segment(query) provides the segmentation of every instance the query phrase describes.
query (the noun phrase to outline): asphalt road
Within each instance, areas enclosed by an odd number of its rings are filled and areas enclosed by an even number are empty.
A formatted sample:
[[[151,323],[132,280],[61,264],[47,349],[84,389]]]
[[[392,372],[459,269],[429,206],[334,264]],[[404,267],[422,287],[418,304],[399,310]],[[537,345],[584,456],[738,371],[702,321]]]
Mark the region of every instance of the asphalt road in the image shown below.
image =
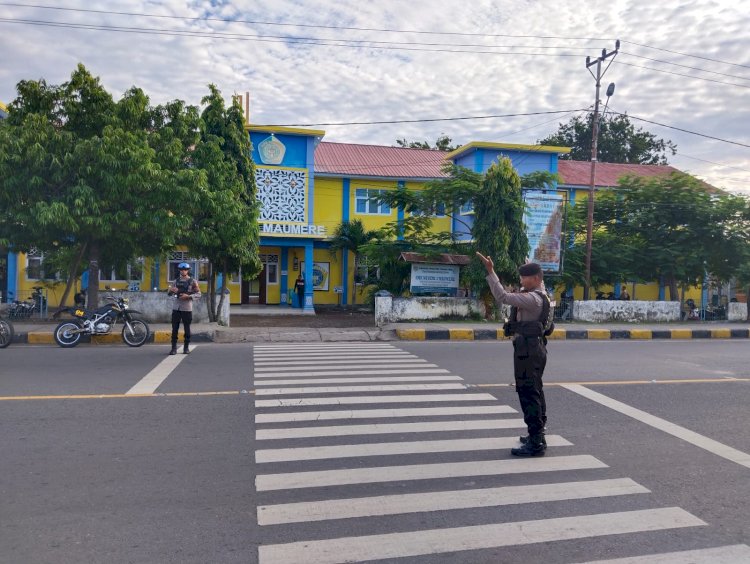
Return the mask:
[[[507,452],[523,430],[512,382],[510,345],[504,342],[358,343],[347,345],[198,345],[189,356],[166,357],[168,346],[122,347],[10,347],[0,352],[0,563],[153,562],[321,562],[373,560],[424,563],[473,562],[578,563],[638,556],[696,550],[710,562],[748,562],[750,548],[720,548],[750,544],[750,520],[746,506],[750,491],[750,437],[747,423],[750,383],[745,342],[715,340],[674,342],[552,342],[546,376],[550,447],[545,458],[519,461]],[[684,553],[664,562],[688,562]]]

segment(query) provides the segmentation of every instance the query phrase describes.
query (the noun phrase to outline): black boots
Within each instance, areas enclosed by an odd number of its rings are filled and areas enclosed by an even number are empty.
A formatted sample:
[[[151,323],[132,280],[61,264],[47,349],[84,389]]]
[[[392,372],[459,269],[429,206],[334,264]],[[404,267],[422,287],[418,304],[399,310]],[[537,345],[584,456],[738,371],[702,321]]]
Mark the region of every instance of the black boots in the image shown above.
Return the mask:
[[[529,435],[526,437],[522,437],[522,446],[518,448],[511,448],[511,455],[522,457],[531,457],[544,456],[547,446],[544,434],[539,434],[535,435]]]
[[[189,344],[187,343],[185,343],[183,349],[183,354],[190,354]]]
[[[520,440],[521,444],[525,444],[527,443],[529,439],[529,435],[519,436],[519,442]],[[542,441],[546,447],[546,439],[544,435],[542,435]]]
[[[176,343],[172,343],[172,347],[169,353],[169,355],[176,355],[177,353],[177,345]]]

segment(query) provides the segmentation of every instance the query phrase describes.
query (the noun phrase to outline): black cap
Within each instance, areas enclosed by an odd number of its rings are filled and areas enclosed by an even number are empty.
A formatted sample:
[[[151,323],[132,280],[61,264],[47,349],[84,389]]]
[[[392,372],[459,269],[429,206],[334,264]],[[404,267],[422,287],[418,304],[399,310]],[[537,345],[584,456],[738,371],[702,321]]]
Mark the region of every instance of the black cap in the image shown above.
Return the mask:
[[[542,270],[540,265],[536,263],[527,263],[518,267],[518,271],[521,276],[529,276],[540,275],[542,274]]]

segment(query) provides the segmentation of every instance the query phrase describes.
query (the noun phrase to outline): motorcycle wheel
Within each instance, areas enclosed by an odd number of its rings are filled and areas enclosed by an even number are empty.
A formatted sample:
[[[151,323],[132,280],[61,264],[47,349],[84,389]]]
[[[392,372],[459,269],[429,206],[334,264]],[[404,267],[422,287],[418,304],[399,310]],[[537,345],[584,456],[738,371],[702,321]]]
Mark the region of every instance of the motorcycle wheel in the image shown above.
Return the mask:
[[[138,319],[134,319],[125,323],[122,332],[122,339],[128,346],[135,347],[140,347],[146,342],[150,334],[149,326],[143,321]],[[128,325],[132,328],[132,333],[128,326]]]
[[[59,346],[63,348],[71,348],[76,346],[81,340],[82,333],[78,332],[82,327],[81,323],[77,321],[66,321],[59,324],[54,331],[54,339]]]
[[[13,339],[14,333],[13,325],[9,322],[0,318],[0,349],[7,347],[11,343]]]

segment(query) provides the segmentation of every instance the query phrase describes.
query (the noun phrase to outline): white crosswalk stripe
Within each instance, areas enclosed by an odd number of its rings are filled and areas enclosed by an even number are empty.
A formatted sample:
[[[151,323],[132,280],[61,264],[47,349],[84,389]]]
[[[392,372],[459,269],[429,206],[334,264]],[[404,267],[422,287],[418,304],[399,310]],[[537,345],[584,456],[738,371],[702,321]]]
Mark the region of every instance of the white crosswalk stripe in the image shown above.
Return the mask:
[[[564,456],[547,457],[540,459],[509,459],[450,463],[444,462],[426,464],[327,470],[271,474],[259,474],[256,478],[256,490],[261,491],[308,488],[338,485],[383,483],[398,481],[407,481],[505,475],[607,468],[606,464],[589,455]]]
[[[260,563],[291,564],[302,562],[314,562],[318,564],[330,564],[443,553],[485,548],[493,548],[609,535],[664,530],[686,527],[705,526],[705,522],[677,507],[667,508],[620,512],[463,527],[437,529],[319,540],[309,540],[259,547]]]
[[[314,437],[406,433],[433,432],[453,432],[470,430],[526,428],[522,419],[503,419],[501,420],[456,420],[441,422],[398,423],[389,423],[361,425],[341,425],[322,427],[311,427],[268,429],[261,429],[256,432],[256,440],[307,438]]]
[[[266,386],[273,385],[277,386],[286,385],[325,384],[364,383],[387,382],[415,382],[462,381],[463,379],[458,376],[443,375],[427,376],[398,376],[366,377],[344,378],[322,378],[308,377],[300,379],[280,379],[268,378],[264,374],[262,379],[256,378],[255,383],[256,386]]]
[[[482,507],[494,507],[506,505],[634,494],[639,493],[650,493],[647,489],[628,478],[592,481],[540,484],[533,488],[518,486],[379,496],[361,498],[333,499],[319,501],[260,506],[257,512],[259,524],[263,525],[389,515]]]
[[[479,393],[466,386],[461,377],[387,343],[308,343],[256,346],[254,352],[256,441],[275,448],[256,447],[255,460],[259,468],[254,487],[263,498],[256,512],[260,527],[289,526],[283,540],[259,543],[258,560],[261,564],[310,562],[329,563],[416,557],[495,548],[491,562],[497,562],[497,549],[558,541],[684,529],[707,524],[679,507],[633,509],[633,504],[617,507],[618,499],[652,499],[647,488],[624,476],[595,476],[609,466],[591,455],[568,453],[570,442],[560,435],[547,435],[548,455],[542,458],[517,458],[497,453],[518,445],[518,430],[526,428],[516,409],[499,403],[491,394]],[[450,515],[466,515],[466,511],[533,504],[574,503],[577,508],[600,498],[612,499],[612,510],[605,513],[576,510],[576,514],[541,519],[504,522],[485,512],[482,524],[458,520],[451,526]],[[680,562],[749,562],[747,545],[734,546],[597,561],[586,564],[676,564]],[[323,536],[310,536],[303,524],[338,520]],[[366,520],[386,517],[375,534],[364,534]],[[514,477],[514,485],[492,485],[491,480]],[[573,472],[586,472],[585,477],[570,482]],[[419,521],[397,519],[419,513]],[[370,437],[391,434],[395,440]],[[568,472],[562,480],[553,478],[559,472]],[[288,496],[298,489],[302,500]],[[352,488],[362,488],[362,493],[352,495]],[[447,433],[460,433],[449,438],[439,439]],[[325,410],[314,410],[315,406],[331,406]],[[490,484],[473,484],[479,478]],[[481,561],[462,557],[461,561]]]
[[[348,419],[388,418],[441,416],[456,415],[480,415],[518,413],[515,409],[508,406],[498,405],[486,406],[435,407],[425,408],[365,409],[326,411],[297,412],[283,413],[255,414],[255,423],[266,423],[312,421]]]

